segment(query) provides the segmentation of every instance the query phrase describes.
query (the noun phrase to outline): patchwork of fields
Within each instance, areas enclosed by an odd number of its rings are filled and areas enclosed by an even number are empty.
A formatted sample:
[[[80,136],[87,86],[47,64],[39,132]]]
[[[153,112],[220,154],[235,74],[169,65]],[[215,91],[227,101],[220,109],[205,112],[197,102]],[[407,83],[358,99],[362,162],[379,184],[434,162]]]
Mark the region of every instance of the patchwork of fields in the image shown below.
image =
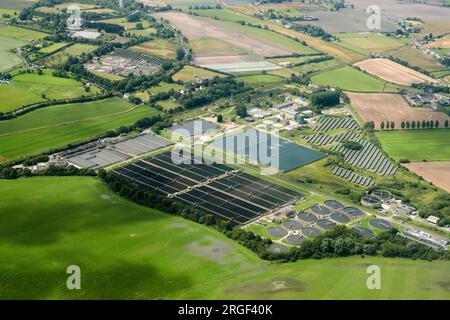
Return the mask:
[[[81,141],[94,138],[103,134],[109,130],[113,130],[123,126],[131,125],[138,120],[157,114],[156,110],[146,106],[134,107],[120,98],[112,98],[104,100],[84,103],[55,106],[37,110],[15,119],[0,122],[0,163],[28,156],[34,155]]]

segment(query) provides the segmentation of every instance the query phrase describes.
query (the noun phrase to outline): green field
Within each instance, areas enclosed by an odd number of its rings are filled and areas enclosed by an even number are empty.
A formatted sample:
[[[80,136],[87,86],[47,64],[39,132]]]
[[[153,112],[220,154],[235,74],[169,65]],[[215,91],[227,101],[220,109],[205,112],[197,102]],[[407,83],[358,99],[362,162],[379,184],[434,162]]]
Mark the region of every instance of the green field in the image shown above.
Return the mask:
[[[0,36],[0,72],[6,71],[17,65],[21,64],[23,61],[21,57],[15,53],[11,52],[11,50],[14,50],[26,44],[25,42],[5,37]]]
[[[375,52],[379,53],[397,48],[408,44],[411,41],[408,39],[398,39],[384,35],[380,34],[368,33],[344,33],[342,34],[338,34],[336,35],[340,42],[337,42],[338,45],[365,55]]]
[[[22,63],[23,62],[21,57],[12,51],[25,45],[32,40],[36,40],[41,39],[47,36],[47,34],[23,28],[16,27],[12,26],[4,26],[0,28],[0,72],[6,71]]]
[[[19,11],[8,9],[1,9],[0,7],[0,22],[3,23],[8,22],[13,19],[17,19],[19,14]]]
[[[94,178],[82,177],[26,178],[14,181],[0,180],[0,190],[2,197],[0,216],[0,256],[7,262],[0,265],[2,284],[0,299],[256,299],[450,299],[448,287],[450,280],[449,261],[415,261],[411,260],[361,257],[301,261],[295,263],[271,264],[256,257],[253,253],[210,228],[133,204],[113,194]],[[66,268],[74,264],[81,268],[81,290],[68,290],[65,285],[67,279]],[[367,290],[367,266],[374,264],[381,267],[381,290]]]
[[[84,53],[88,53],[92,52],[98,48],[98,46],[87,44],[79,44],[77,43],[64,49],[50,56],[45,59],[45,64],[51,67],[61,65],[67,62],[68,56],[79,56]]]
[[[449,146],[450,136],[450,130],[446,129],[435,129],[433,130],[417,130],[385,132],[377,132],[377,136],[381,142],[384,150],[393,158],[398,161],[401,159],[407,159],[411,161],[419,161],[426,160],[431,161],[450,160],[450,150]]]
[[[115,24],[121,26],[126,30],[130,30],[135,29],[138,23],[141,23],[145,29],[146,28],[149,27],[149,22],[146,20],[142,20],[138,22],[130,22],[126,20],[128,19],[124,17],[122,18],[115,18],[103,20],[99,20],[99,22],[104,23]]]
[[[62,42],[60,43],[54,43],[46,47],[41,48],[39,51],[41,53],[47,54],[52,53],[68,45],[67,43]]]
[[[45,101],[49,99],[68,99],[96,93],[97,89],[93,87],[90,93],[86,92],[83,84],[73,79],[54,77],[51,70],[45,70],[43,75],[31,73],[22,74],[14,76],[11,85],[0,84],[0,101],[2,101],[0,108],[0,112],[8,112],[30,104]]]
[[[175,74],[173,75],[172,79],[175,81],[189,82],[194,80],[198,78],[212,78],[216,76],[221,77],[225,76],[222,74],[207,70],[187,65],[181,70]]]
[[[22,41],[29,42],[29,41],[42,39],[48,36],[48,34],[24,28],[17,27],[13,26],[2,26],[4,27],[0,27],[0,37],[6,37]]]
[[[243,81],[244,83],[251,84],[262,84],[273,83],[283,81],[283,78],[273,75],[265,75],[261,74],[263,75],[253,75],[238,77],[235,79],[238,81]]]
[[[335,87],[340,88],[344,90],[362,92],[383,92],[385,84],[383,81],[348,66],[342,68],[331,70],[312,77],[311,80],[319,85]]]
[[[165,93],[171,91],[169,90],[173,90],[176,92],[180,91],[180,90],[184,87],[176,83],[172,83],[160,82],[158,85],[154,86],[147,90],[133,93],[133,96],[135,96],[139,98],[145,102],[146,100],[147,102],[150,97],[150,96],[159,94],[160,93]]]
[[[14,119],[0,122],[0,163],[23,157],[37,154],[73,143],[93,138],[113,129],[132,124],[139,119],[157,114],[159,112],[147,106],[135,107],[120,98],[111,98],[105,100],[83,103],[54,106],[37,110]]]

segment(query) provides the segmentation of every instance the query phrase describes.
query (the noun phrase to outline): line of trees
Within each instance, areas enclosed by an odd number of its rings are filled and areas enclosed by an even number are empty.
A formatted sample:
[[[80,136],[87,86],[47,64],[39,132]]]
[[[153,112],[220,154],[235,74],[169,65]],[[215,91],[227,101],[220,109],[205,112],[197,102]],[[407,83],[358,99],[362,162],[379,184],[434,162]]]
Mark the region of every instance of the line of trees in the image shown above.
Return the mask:
[[[421,120],[423,121],[417,120],[419,121],[401,121],[401,126],[400,124],[401,129],[428,129],[439,128],[441,124],[440,124],[439,120]],[[395,129],[395,122],[393,121],[381,121],[380,126],[381,130],[387,130],[391,129],[391,130]],[[444,128],[448,129],[449,125],[449,121],[445,119],[444,124]]]

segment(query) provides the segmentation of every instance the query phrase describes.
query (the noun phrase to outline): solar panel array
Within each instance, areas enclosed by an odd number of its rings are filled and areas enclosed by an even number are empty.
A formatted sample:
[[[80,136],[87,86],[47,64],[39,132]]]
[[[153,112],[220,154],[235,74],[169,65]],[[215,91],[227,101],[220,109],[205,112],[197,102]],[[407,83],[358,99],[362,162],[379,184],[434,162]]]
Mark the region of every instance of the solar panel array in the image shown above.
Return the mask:
[[[332,166],[331,168],[334,175],[344,178],[346,180],[359,185],[368,186],[372,185],[376,182],[373,178],[357,174],[356,172],[337,166]]]
[[[331,144],[335,142],[344,142],[350,140],[356,139],[360,137],[360,134],[356,132],[352,131],[346,131],[346,132],[339,134],[334,135],[332,134],[320,133],[312,135],[306,136],[304,137],[309,144],[315,145],[322,146]]]
[[[358,150],[354,150],[346,148],[342,145],[333,146],[331,150],[342,153],[345,161],[356,167],[366,169],[374,172],[381,175],[391,175],[395,174],[397,170],[397,166],[388,159],[382,150],[366,139],[362,139],[358,141],[362,145],[362,149]]]
[[[334,117],[322,116],[324,117],[320,117],[317,123],[313,129],[313,131],[328,131],[336,129],[341,129],[358,130],[360,129],[357,122],[352,118],[350,117]]]
[[[114,170],[113,171],[151,189],[181,200],[201,209],[238,224],[243,224],[271,210],[301,198],[301,194],[273,184],[245,173],[239,172],[227,166],[218,164],[208,164],[204,162],[196,164],[174,164],[169,151],[156,156],[135,162]]]

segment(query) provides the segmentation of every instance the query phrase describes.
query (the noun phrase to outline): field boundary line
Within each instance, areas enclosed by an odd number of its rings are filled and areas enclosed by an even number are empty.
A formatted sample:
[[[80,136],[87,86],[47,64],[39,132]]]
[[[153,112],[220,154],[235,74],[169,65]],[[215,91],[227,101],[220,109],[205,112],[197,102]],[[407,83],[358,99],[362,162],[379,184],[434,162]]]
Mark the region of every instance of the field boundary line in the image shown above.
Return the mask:
[[[9,133],[4,134],[0,134],[0,137],[4,137],[9,136],[25,133],[37,131],[50,128],[61,127],[68,125],[79,123],[92,120],[107,118],[116,116],[128,113],[133,111],[140,107],[140,105],[124,111],[107,115],[82,119],[74,121],[65,122],[60,124],[45,126],[36,128]]]

